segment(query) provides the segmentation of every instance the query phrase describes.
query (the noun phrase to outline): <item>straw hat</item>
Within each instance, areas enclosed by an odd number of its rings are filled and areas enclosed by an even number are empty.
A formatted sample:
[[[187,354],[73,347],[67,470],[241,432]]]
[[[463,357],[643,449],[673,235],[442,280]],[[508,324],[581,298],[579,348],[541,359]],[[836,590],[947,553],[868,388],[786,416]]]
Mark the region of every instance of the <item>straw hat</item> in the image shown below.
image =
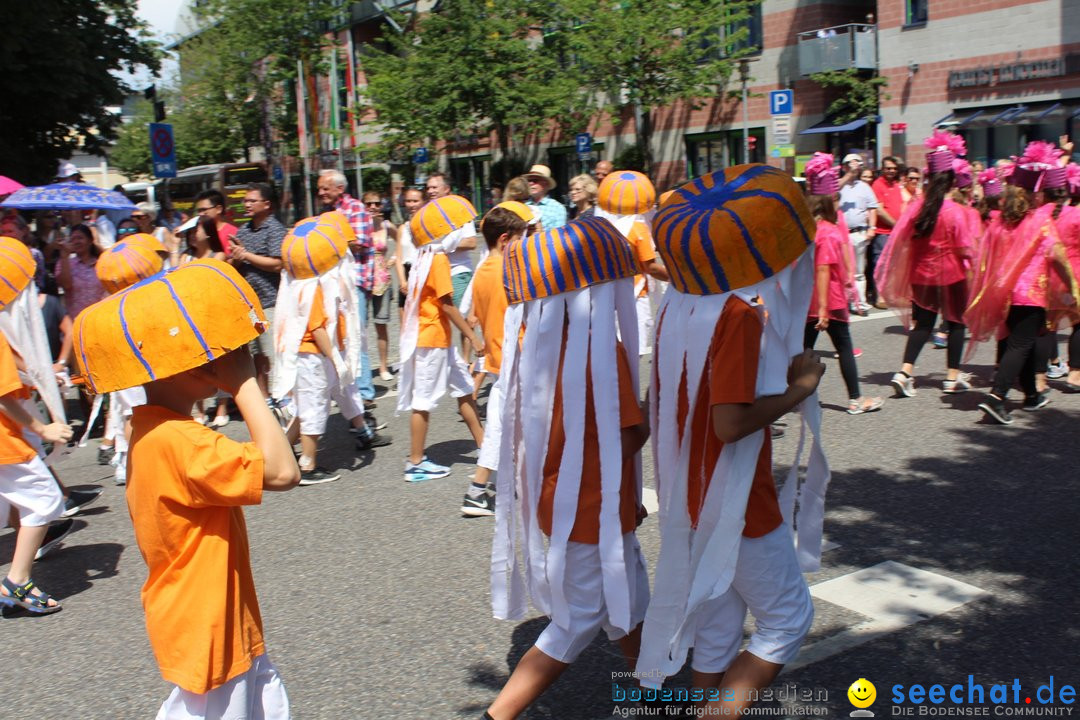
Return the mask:
[[[464,197],[457,195],[449,195],[428,202],[415,213],[410,222],[413,242],[418,247],[441,240],[454,231],[473,221],[477,215],[475,207]]]
[[[597,204],[603,210],[609,213],[621,215],[633,215],[646,213],[653,207],[656,197],[655,188],[650,180],[640,172],[625,170],[612,172],[604,178],[599,187],[597,197]]]
[[[638,272],[636,260],[626,239],[607,219],[589,217],[573,221],[559,228],[549,229],[508,246],[504,253],[504,281],[508,300],[512,304],[550,296],[625,277],[631,277]]]
[[[671,277],[671,285],[680,292],[695,295],[718,294],[754,285],[776,274],[801,256],[814,243],[815,223],[799,187],[787,173],[764,164],[738,165],[700,177],[679,188],[658,212],[653,221],[653,233],[659,253]]]
[[[355,238],[355,234],[344,215],[334,210],[319,216],[306,218],[298,221],[282,242],[281,255],[284,268],[294,277],[301,279],[319,276],[336,266],[349,250],[350,238]]]
[[[95,393],[115,391],[176,375],[202,366],[247,343],[264,331],[266,324],[264,312],[254,291],[229,264],[216,260],[207,259],[194,261],[181,268],[156,276],[92,305],[79,314],[74,323],[74,352],[79,369],[89,389]]]
[[[160,255],[144,243],[134,243],[127,240],[117,243],[102,253],[95,266],[96,276],[109,293],[116,293],[160,272],[163,266],[163,261]]]
[[[10,237],[0,237],[0,310],[7,307],[33,281],[36,270],[36,263],[27,246],[18,240]]]
[[[546,186],[548,191],[552,190],[556,185],[549,167],[542,164],[534,164],[525,175],[526,178],[541,180]]]

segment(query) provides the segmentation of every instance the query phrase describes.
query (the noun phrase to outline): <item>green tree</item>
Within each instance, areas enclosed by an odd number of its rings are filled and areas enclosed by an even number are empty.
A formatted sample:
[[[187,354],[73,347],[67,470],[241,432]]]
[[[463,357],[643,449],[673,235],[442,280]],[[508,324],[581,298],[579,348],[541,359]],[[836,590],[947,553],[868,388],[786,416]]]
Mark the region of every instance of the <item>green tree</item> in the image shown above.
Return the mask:
[[[107,108],[120,105],[131,90],[117,73],[123,71],[134,72],[142,66],[156,72],[160,64],[157,44],[149,39],[147,27],[135,17],[136,0],[51,0],[47,2],[5,2],[3,20],[8,30],[0,47],[0,98],[0,171],[28,183],[48,182],[55,174],[58,160],[69,157],[76,149],[102,155],[116,135],[121,120]]]
[[[653,0],[555,0],[547,5],[549,16],[544,26],[560,30],[546,35],[544,43],[552,45],[569,63],[569,71],[582,83],[576,112],[570,118],[587,118],[603,110],[616,122],[628,111],[634,114],[644,165],[649,170],[652,160],[653,117],[656,110],[682,100],[700,105],[702,98],[714,98],[737,70],[740,58],[757,51],[751,46],[750,21],[761,0],[680,0],[676,2],[657,2]]]
[[[149,143],[148,124],[153,121],[153,108],[150,102],[140,99],[136,104],[134,117],[122,126],[118,132],[117,139],[109,153],[110,164],[132,179],[149,177],[152,172],[152,163]]]
[[[535,15],[538,3],[521,0],[446,0],[437,11],[408,21],[405,15],[394,16],[403,33],[387,33],[387,49],[369,48],[361,63],[367,78],[366,96],[377,111],[377,122],[383,129],[384,151],[460,134],[483,136],[492,131],[504,156],[510,152],[512,138],[543,128],[551,118],[568,112],[578,84],[571,74],[561,71],[557,55],[539,41],[538,30],[543,18]]]
[[[880,76],[865,77],[858,70],[848,69],[811,74],[810,79],[827,89],[836,89],[835,98],[826,109],[826,114],[837,123],[847,123],[852,121],[877,115],[882,88],[887,87],[888,79]],[[885,94],[882,99],[888,99],[889,95]]]

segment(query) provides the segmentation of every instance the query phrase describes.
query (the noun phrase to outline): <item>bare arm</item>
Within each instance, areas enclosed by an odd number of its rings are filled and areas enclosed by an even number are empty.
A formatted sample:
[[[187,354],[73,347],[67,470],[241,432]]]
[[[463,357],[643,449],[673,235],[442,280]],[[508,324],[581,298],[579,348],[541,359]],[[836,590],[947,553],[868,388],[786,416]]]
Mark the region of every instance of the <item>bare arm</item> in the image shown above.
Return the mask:
[[[19,425],[28,429],[35,434],[41,437],[44,441],[53,443],[66,442],[71,439],[73,433],[71,427],[62,423],[54,423],[44,424],[39,420],[28,413],[14,394],[10,393],[0,397],[0,410]]]
[[[71,317],[65,313],[60,325],[60,329],[62,336],[62,341],[59,356],[56,360],[56,364],[66,367],[70,363],[73,345],[72,332],[73,323]]]
[[[895,220],[885,209],[883,205],[877,209],[877,220],[890,228],[895,226]]]
[[[878,210],[877,208],[869,208],[868,211],[868,229],[872,231],[876,226]]]
[[[234,264],[238,264],[242,262],[247,262],[258,269],[269,272],[280,272],[283,264],[281,258],[258,255],[241,248],[239,251],[233,253],[232,257]]]
[[[469,250],[477,248],[477,240],[476,235],[465,238],[463,238],[457,246],[457,250]]]
[[[820,265],[816,267],[815,276],[815,296],[817,303],[818,313],[818,320],[815,327],[819,330],[825,330],[828,326],[828,285],[830,277],[830,267],[827,265]]]
[[[329,335],[325,327],[320,327],[312,330],[312,338],[320,353],[325,357],[330,358],[333,354],[333,350]]]
[[[59,268],[56,277],[58,285],[63,289],[65,295],[70,295],[72,288],[72,282],[70,266],[70,254],[65,247],[61,244],[59,260]]]
[[[658,280],[666,282],[670,280],[669,274],[664,265],[655,259],[646,264],[645,271],[652,277]]]
[[[771,424],[811,395],[818,386],[825,367],[813,351],[807,350],[793,358],[788,373],[788,388],[782,395],[758,397],[752,404],[725,403],[711,406],[714,433],[724,444],[735,442]]]
[[[440,298],[442,309],[452,323],[471,344],[478,355],[483,354],[484,350],[484,344],[478,337],[463,317],[458,309],[453,305],[452,296],[447,295]]]
[[[210,368],[216,385],[231,394],[247,425],[252,441],[263,455],[263,489],[269,491],[281,491],[291,489],[298,484],[300,472],[290,444],[280,426],[267,405],[256,380],[253,362],[248,350],[244,347],[233,351],[215,361]]]

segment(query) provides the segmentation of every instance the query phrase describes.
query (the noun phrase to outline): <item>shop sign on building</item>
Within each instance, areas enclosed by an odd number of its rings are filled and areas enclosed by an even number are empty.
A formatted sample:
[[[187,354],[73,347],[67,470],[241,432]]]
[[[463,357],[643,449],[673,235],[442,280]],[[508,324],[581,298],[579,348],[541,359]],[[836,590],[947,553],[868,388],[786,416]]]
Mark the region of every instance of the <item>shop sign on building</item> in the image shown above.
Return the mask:
[[[949,73],[948,85],[950,89],[989,86],[1005,83],[1036,80],[1066,75],[1066,63],[1064,57],[1029,61],[1020,61],[990,66],[953,71]]]

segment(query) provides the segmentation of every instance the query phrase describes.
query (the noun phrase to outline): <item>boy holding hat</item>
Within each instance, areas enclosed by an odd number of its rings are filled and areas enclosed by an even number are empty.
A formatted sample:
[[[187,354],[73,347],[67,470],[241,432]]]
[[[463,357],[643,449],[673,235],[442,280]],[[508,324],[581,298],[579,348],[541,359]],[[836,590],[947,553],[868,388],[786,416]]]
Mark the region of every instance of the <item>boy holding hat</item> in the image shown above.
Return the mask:
[[[76,359],[89,387],[98,393],[144,384],[148,403],[134,409],[129,460],[132,478],[126,494],[137,542],[149,571],[141,595],[150,642],[163,677],[176,686],[160,708],[157,718],[254,717],[281,720],[289,718],[288,698],[278,673],[266,654],[261,618],[250,565],[248,541],[242,506],[260,504],[264,491],[288,490],[297,484],[300,474],[290,446],[260,390],[246,345],[265,329],[265,317],[256,295],[229,264],[214,260],[196,260],[182,268],[149,280],[89,307],[75,319]],[[248,427],[253,442],[238,443],[193,421],[190,406],[220,389],[231,394]]]
[[[814,395],[824,368],[811,351],[803,351],[804,324],[814,282],[814,222],[797,184],[782,171],[762,165],[740,165],[705,176],[676,190],[653,220],[658,249],[671,276],[671,287],[659,308],[653,368],[651,407],[662,541],[652,599],[644,624],[637,676],[642,684],[654,688],[679,671],[693,646],[693,685],[731,704],[707,709],[712,714],[736,715],[751,703],[752,689],[767,687],[798,651],[813,621],[813,608],[803,572],[819,565],[824,493],[829,474],[819,440],[821,410]],[[773,479],[769,424],[800,405],[813,447],[802,484],[796,476],[800,463],[797,457],[779,498]],[[739,653],[747,608],[757,620],[747,650]],[[798,534],[792,537],[796,509]]]

